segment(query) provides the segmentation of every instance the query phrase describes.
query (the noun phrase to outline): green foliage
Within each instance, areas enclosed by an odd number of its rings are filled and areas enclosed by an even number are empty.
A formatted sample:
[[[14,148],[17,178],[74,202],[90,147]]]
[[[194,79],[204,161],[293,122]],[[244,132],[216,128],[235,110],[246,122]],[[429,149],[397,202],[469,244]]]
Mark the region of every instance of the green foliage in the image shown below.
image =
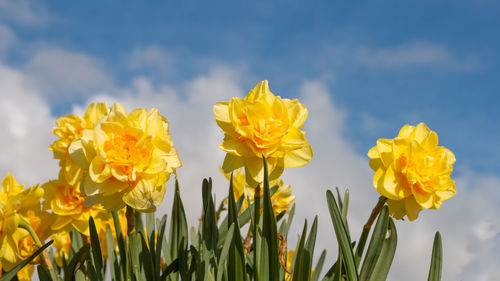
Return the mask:
[[[37,270],[40,281],[82,281],[86,280],[141,281],[193,281],[266,281],[270,280],[285,281],[373,281],[386,280],[396,251],[397,239],[396,226],[385,205],[385,198],[381,198],[374,213],[372,222],[378,218],[370,236],[371,223],[364,226],[357,246],[351,238],[347,220],[349,194],[347,190],[342,198],[338,189],[335,196],[329,189],[326,193],[326,201],[330,214],[339,251],[336,260],[326,273],[322,272],[327,255],[326,250],[322,251],[313,269],[318,228],[318,216],[314,220],[309,230],[306,220],[298,240],[291,267],[285,269],[283,262],[286,257],[280,240],[287,240],[295,211],[294,205],[289,213],[274,214],[271,198],[278,188],[270,187],[266,159],[263,159],[265,170],[261,193],[257,191],[252,204],[249,198],[235,198],[231,178],[227,200],[227,212],[223,212],[224,204],[220,204],[217,210],[212,189],[212,179],[204,179],[202,185],[202,212],[198,228],[189,229],[178,185],[176,181],[173,205],[170,215],[170,224],[167,231],[167,215],[157,219],[154,214],[133,213],[135,230],[130,233],[123,233],[117,213],[113,212],[116,240],[109,225],[104,236],[99,238],[93,218],[89,219],[90,244],[76,230],[71,233],[72,244],[68,259],[63,261],[63,267],[51,270],[38,266]],[[439,281],[441,276],[442,256],[441,237],[438,231],[435,237],[428,281]],[[7,281],[15,278],[16,273],[50,245],[52,240],[9,272],[3,274],[0,281]],[[241,210],[245,200],[248,204],[248,208]],[[365,254],[364,249],[369,238],[369,243]],[[106,249],[101,248],[106,241]],[[102,255],[105,249],[107,256]]]

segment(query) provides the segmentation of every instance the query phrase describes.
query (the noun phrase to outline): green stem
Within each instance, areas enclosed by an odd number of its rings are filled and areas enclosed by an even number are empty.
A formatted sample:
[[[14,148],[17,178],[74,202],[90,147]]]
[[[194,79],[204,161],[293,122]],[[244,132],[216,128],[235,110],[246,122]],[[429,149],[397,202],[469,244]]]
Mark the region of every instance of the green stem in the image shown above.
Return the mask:
[[[18,225],[18,227],[22,228],[28,231],[28,232],[31,236],[38,247],[42,247],[43,245],[38,236],[34,230],[28,222],[22,219],[20,219]],[[51,276],[53,280],[57,280],[58,279],[53,279],[57,276],[55,272],[51,262],[48,256],[48,254],[47,250],[45,250],[39,255],[40,257],[42,266],[48,270],[49,270]]]
[[[20,219],[18,226],[28,231],[28,232],[31,236],[38,247],[39,247],[43,246],[36,233],[33,229],[29,223],[22,219]]]
[[[380,196],[378,201],[374,208],[373,209],[370,216],[364,226],[357,246],[355,256],[356,265],[359,265],[364,249],[370,230],[373,223],[385,204],[387,200],[387,198],[383,196]]]
[[[260,250],[258,247],[258,240],[259,238],[258,233],[259,229],[260,211],[260,193],[261,189],[260,184],[255,188],[254,201],[254,218],[253,233],[254,239],[253,237],[254,249],[254,264],[255,268],[254,275],[254,280],[259,281],[260,279],[260,267],[258,255],[260,254]]]
[[[127,229],[127,231],[128,235],[129,234],[133,232],[135,228],[135,222],[134,209],[131,207],[127,205],[126,210]]]

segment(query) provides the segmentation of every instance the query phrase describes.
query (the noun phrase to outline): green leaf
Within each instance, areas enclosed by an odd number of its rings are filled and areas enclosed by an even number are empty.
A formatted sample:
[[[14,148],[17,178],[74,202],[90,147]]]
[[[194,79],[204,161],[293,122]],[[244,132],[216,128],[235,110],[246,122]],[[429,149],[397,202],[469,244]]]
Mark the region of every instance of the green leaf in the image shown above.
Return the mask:
[[[176,259],[166,267],[162,274],[160,278],[160,281],[164,281],[167,277],[170,274],[174,272],[178,271],[178,259]]]
[[[58,281],[56,280],[52,280],[52,279],[47,271],[40,265],[38,265],[37,268],[37,270],[39,281]]]
[[[93,260],[95,264],[95,268],[98,279],[101,280],[103,279],[103,258],[101,250],[100,243],[95,224],[93,217],[91,216],[89,220],[89,228],[91,244],[91,248],[92,252]]]
[[[440,281],[441,279],[442,265],[442,241],[441,236],[439,230],[435,235],[433,245],[432,255],[430,269],[428,277],[428,281]]]
[[[164,237],[165,233],[167,216],[165,215],[164,215],[161,220],[159,226],[159,232],[158,236],[157,241],[155,256],[155,266],[157,274],[157,278],[159,281],[161,274],[161,254],[162,248],[164,241]]]
[[[311,278],[311,281],[318,281],[319,279],[326,256],[327,251],[325,250],[324,249],[318,261],[314,270],[314,272]]]
[[[223,276],[224,271],[223,268],[230,249],[230,247],[232,243],[232,239],[226,239],[223,245],[221,253],[219,257],[218,264],[219,268],[217,272],[217,281],[221,281]],[[228,233],[228,237],[232,237],[234,232],[235,226],[234,224],[231,224],[227,233]]]
[[[308,279],[302,279],[305,280],[310,280],[312,267],[312,262],[314,254],[314,250],[316,239],[317,233],[318,217],[316,216],[308,236],[304,249],[304,257],[305,272],[307,272],[307,276],[303,277]]]
[[[263,155],[264,169],[264,180],[263,185],[264,189],[263,200],[263,214],[262,212],[263,220],[262,230],[263,248],[263,256],[267,250],[267,260],[261,266],[261,272],[265,273],[268,272],[269,276],[268,280],[278,280],[281,268],[279,261],[278,247],[277,224],[272,206],[271,197],[269,189],[269,182],[268,167],[266,158]],[[266,280],[264,277],[262,280]]]
[[[212,195],[212,186],[211,181],[203,180],[204,210],[202,218],[202,236],[206,246],[208,250],[213,250],[217,247],[217,243],[219,231],[218,231],[215,211],[215,207]]]
[[[231,173],[230,185],[229,190],[228,201],[228,221],[235,226],[235,229],[232,237],[227,237],[227,239],[233,239],[229,249],[228,270],[228,276],[229,280],[240,281],[244,281],[246,273],[245,270],[245,259],[242,239],[238,222],[238,209],[235,202],[233,186],[233,176]]]
[[[49,246],[53,243],[53,240],[52,240],[45,244],[37,250],[30,256],[13,268],[11,270],[0,277],[0,281],[9,281],[14,278],[16,277],[16,273],[35,258],[41,253]]]
[[[326,194],[328,206],[332,221],[336,235],[337,240],[340,247],[340,252],[341,252],[346,265],[346,270],[348,281],[357,281],[358,279],[357,271],[352,250],[351,245],[348,234],[342,219],[339,209],[332,193],[329,189]]]
[[[184,274],[183,267],[187,265],[185,265],[185,258],[184,256],[187,249],[188,241],[188,227],[187,223],[184,209],[180,194],[178,181],[176,181],[175,186],[175,192],[170,225],[169,238],[170,260],[179,259],[179,273]],[[175,273],[172,278],[173,280],[177,280],[177,273]]]
[[[70,234],[71,238],[71,247],[69,257],[70,260],[74,254],[84,245],[83,241],[82,236],[76,229],[73,229]]]
[[[396,249],[397,243],[397,233],[395,225],[393,219],[389,217],[389,224],[388,229],[389,233],[389,237],[384,240],[380,254],[369,280],[372,281],[386,280],[394,257]]]
[[[129,264],[128,258],[128,254],[125,240],[124,239],[118,213],[116,211],[112,211],[112,215],[116,234],[120,257],[120,267],[122,271],[122,276],[123,276],[122,280],[126,280],[128,279],[129,271],[128,262]]]
[[[109,225],[107,225],[106,228],[106,244],[108,256],[108,260],[110,271],[111,279],[114,280],[122,280],[121,276],[120,275],[120,270],[119,266],[116,252],[115,247],[115,242],[113,236],[112,231]]]
[[[304,272],[305,270],[306,272],[306,266],[304,260],[304,249],[305,241],[307,233],[307,218],[304,223],[304,225],[303,230],[298,243],[294,257],[293,266],[293,276],[292,280],[297,281],[301,280],[302,276],[307,276]],[[306,278],[305,280],[307,280],[307,277]]]
[[[152,280],[156,281],[156,277],[154,265],[154,257],[155,257],[151,252],[147,251],[148,247],[146,240],[146,239],[143,233],[139,232],[140,238],[141,238],[142,248],[141,252],[139,254],[140,261],[143,268],[142,269],[146,278],[146,280]],[[150,246],[150,248],[154,248],[152,247]]]
[[[75,279],[75,274],[77,270],[81,267],[87,258],[88,255],[90,251],[90,244],[85,244],[77,251],[70,261],[68,265],[64,270],[64,281],[74,281]]]
[[[359,277],[360,277],[360,280],[369,280],[372,273],[374,269],[381,252],[382,246],[386,236],[388,227],[389,220],[388,213],[388,209],[387,205],[385,205],[379,215],[374,229],[372,235],[367,251],[365,258],[364,258]]]

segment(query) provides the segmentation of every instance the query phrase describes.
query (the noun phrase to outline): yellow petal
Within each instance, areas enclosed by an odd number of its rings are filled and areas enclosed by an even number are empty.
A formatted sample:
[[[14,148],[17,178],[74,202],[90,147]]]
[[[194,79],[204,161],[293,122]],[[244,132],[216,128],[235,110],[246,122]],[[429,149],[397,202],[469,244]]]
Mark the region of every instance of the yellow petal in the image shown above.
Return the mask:
[[[377,146],[372,147],[369,151],[368,150],[367,156],[372,159],[379,158],[380,158],[380,157]]]
[[[313,152],[311,147],[305,138],[304,140],[307,144],[301,147],[301,148],[290,151],[285,152],[284,162],[284,166],[287,167],[294,168],[303,166],[309,162],[312,158],[313,156]]]
[[[291,99],[283,99],[283,101],[286,106],[288,113],[288,119],[293,123],[289,124],[293,127],[300,129],[303,125],[308,116],[308,111],[304,105],[300,103],[297,99],[289,100]]]
[[[139,211],[144,212],[153,212],[157,209],[153,202],[152,197],[153,187],[150,186],[141,181],[132,189],[124,194],[123,200],[126,204]]]
[[[384,166],[388,167],[392,164],[393,160],[393,144],[392,140],[388,139],[379,139],[377,142],[377,149],[379,153],[381,159],[384,165]]]
[[[226,154],[222,167],[224,173],[229,173],[232,171],[240,168],[243,167],[244,163],[244,161],[242,157],[230,154]]]
[[[112,176],[111,170],[109,166],[106,163],[100,156],[99,156],[94,157],[94,158],[90,164],[89,169],[89,173],[90,177],[93,181],[97,183],[101,183],[108,179]],[[123,180],[124,181],[127,179]]]
[[[415,200],[416,199],[412,196],[405,198],[405,206],[409,220],[412,221],[418,218],[418,215],[422,208]]]

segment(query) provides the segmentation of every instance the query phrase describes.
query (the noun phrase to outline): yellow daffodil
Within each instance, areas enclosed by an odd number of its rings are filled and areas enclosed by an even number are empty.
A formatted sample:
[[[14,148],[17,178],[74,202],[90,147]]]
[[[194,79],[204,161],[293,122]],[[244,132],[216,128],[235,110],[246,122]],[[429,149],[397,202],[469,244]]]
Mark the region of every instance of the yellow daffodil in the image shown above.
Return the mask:
[[[233,97],[230,101],[217,103],[214,107],[214,111],[217,123],[224,133],[224,140],[219,147],[227,153],[223,165],[224,172],[228,173],[241,167],[245,167],[246,180],[253,188],[263,181],[263,167],[262,154],[266,157],[269,165],[270,181],[277,180],[281,175],[285,167],[299,167],[305,165],[311,160],[313,153],[311,148],[305,137],[305,132],[300,130],[306,120],[308,113],[307,109],[296,99],[284,99],[275,95],[269,90],[268,81],[261,81],[249,92],[245,98]]]
[[[50,237],[50,239],[54,240],[52,246],[56,249],[54,258],[56,263],[59,267],[63,267],[63,257],[65,258],[64,259],[68,260],[71,243],[70,233],[66,231],[58,231],[60,232],[53,233]]]
[[[283,180],[279,180],[275,183],[278,187],[277,191],[271,196],[271,200],[274,213],[277,215],[284,211],[287,213],[290,211],[290,208],[293,204],[295,197],[292,193],[291,186],[289,185],[284,185]],[[238,200],[244,194],[244,199],[241,211],[245,210],[248,206],[247,198],[251,199],[250,200],[250,204],[254,202],[255,188],[250,187],[246,182],[246,178],[243,173],[243,169],[239,167],[233,174],[233,188],[235,199]],[[225,173],[221,167],[221,171],[225,176],[230,181],[230,173]],[[262,196],[262,190],[261,193]]]
[[[99,226],[99,221],[111,219],[111,215],[107,210],[103,208],[101,204],[96,204],[90,207],[86,207],[84,203],[86,197],[79,192],[79,182],[76,186],[72,186],[63,179],[50,181],[42,185],[44,192],[44,209],[51,210],[55,217],[55,221],[51,228],[57,232],[64,231],[69,232],[74,228],[79,232],[89,237],[89,221],[91,215]]]
[[[373,179],[373,184],[379,193],[388,198],[389,211],[396,219],[402,219],[405,215],[411,220],[415,220],[422,209],[439,209],[442,202],[450,198],[456,193],[455,182],[450,178],[455,160],[455,156],[450,150],[438,145],[438,135],[429,129],[423,122],[415,126],[405,125],[400,131],[398,136],[393,139],[379,139],[376,146],[367,153],[370,158],[370,167],[376,172]]]
[[[88,206],[98,203],[102,203],[106,209],[116,210],[128,205],[139,211],[150,212],[156,210],[156,206],[161,204],[166,188],[166,183],[171,175],[182,165],[169,134],[169,124],[166,118],[159,113],[157,109],[153,109],[149,112],[145,109],[136,109],[128,115],[121,104],[115,102],[108,114],[100,118],[91,134],[85,134],[77,140],[72,142],[69,149],[71,157],[81,167],[88,172],[82,183],[83,191],[87,195],[86,202]]]
[[[106,103],[91,103],[83,117],[73,114],[68,115],[61,117],[56,120],[57,127],[53,127],[53,134],[59,138],[49,146],[49,149],[53,151],[54,157],[59,160],[59,164],[61,168],[59,177],[64,179],[71,185],[75,185],[81,181],[83,177],[83,170],[71,159],[69,152],[69,148],[72,142],[80,138],[83,134],[92,132],[98,119],[108,113],[109,109]]]
[[[43,190],[35,186],[24,190],[24,185],[18,184],[17,180],[9,173],[2,181],[0,192],[0,261],[4,270],[8,271],[25,258],[31,255],[37,248],[32,237],[26,229],[18,227],[21,222],[28,223],[41,241],[45,240],[49,234],[47,226],[51,224],[51,214],[41,211],[41,206],[40,201],[43,195]]]
[[[286,257],[286,270],[292,274],[288,274],[286,271],[285,274],[285,280],[291,280],[293,276],[293,270],[292,266],[293,260],[295,253],[295,249],[292,249],[288,251]]]

